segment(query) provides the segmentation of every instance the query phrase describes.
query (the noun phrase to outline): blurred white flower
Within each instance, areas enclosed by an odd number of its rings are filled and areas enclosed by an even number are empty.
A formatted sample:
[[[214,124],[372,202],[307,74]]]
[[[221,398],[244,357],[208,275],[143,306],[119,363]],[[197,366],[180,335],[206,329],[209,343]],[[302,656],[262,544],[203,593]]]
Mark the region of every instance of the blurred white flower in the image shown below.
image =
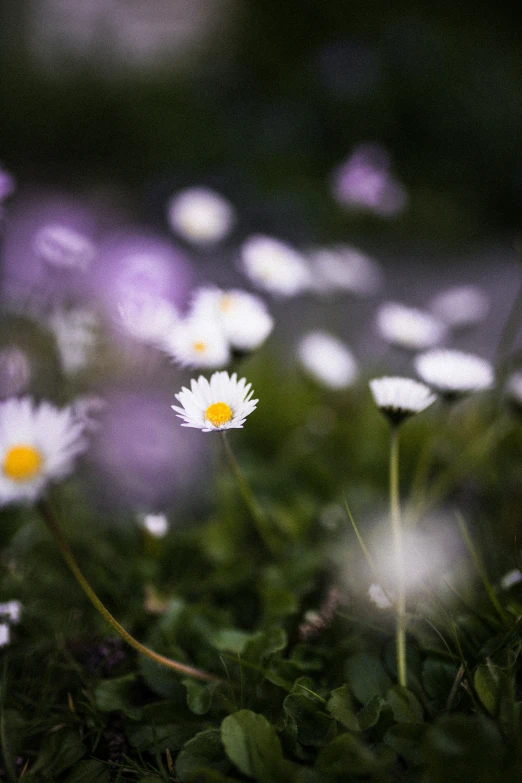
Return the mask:
[[[256,407],[258,400],[252,400],[253,391],[250,384],[243,378],[238,381],[236,373],[231,376],[225,371],[213,373],[209,381],[201,375],[197,380],[191,379],[191,390],[184,387],[181,392],[175,395],[183,407],[171,406],[185,422],[180,426],[197,428],[205,432],[235,428],[242,428],[246,418]]]
[[[0,603],[0,618],[8,618],[10,623],[15,624],[19,623],[21,616],[22,609],[22,605],[20,601],[16,600],[11,600],[4,603]]]
[[[107,402],[101,397],[94,395],[87,395],[76,398],[73,402],[71,408],[75,419],[81,423],[86,433],[92,433],[98,431],[100,427],[100,416],[107,407]]]
[[[431,303],[431,309],[436,316],[453,328],[457,329],[473,325],[485,319],[488,313],[490,304],[488,295],[476,285],[463,285],[449,288],[435,296]]]
[[[178,323],[172,330],[158,345],[180,365],[195,368],[217,368],[222,367],[230,361],[230,352],[229,345],[219,321],[215,318],[189,316]]]
[[[94,312],[85,308],[75,308],[71,310],[54,310],[49,319],[49,326],[55,337],[64,371],[68,374],[73,374],[85,368],[89,362],[96,342],[96,330],[98,326],[98,320]]]
[[[87,445],[82,424],[76,420],[70,407],[58,409],[46,401],[36,405],[28,398],[6,400],[0,404],[0,506],[16,501],[33,502],[40,496],[49,482],[63,478],[72,472],[75,458],[86,450]]]
[[[31,378],[31,364],[29,358],[22,350],[15,346],[7,346],[0,350],[0,398],[5,398],[17,395],[27,387]]]
[[[508,590],[513,587],[522,582],[522,573],[517,567],[504,574],[500,580],[500,585],[503,590]]]
[[[234,349],[241,351],[251,351],[260,347],[272,331],[274,323],[265,304],[259,297],[241,290],[234,289],[225,291],[215,288],[201,288],[196,293],[192,303],[191,316],[218,321],[226,338]]]
[[[419,355],[415,359],[414,363],[416,372],[423,381],[432,386],[443,394],[450,395],[459,395],[488,389],[494,384],[494,371],[490,362],[476,355],[448,349],[436,349]]]
[[[512,374],[508,379],[505,389],[508,399],[517,410],[522,410],[522,372],[519,371]]]
[[[142,297],[133,296],[118,304],[118,311],[121,323],[129,335],[138,341],[155,343],[163,341],[174,329],[179,321],[179,315],[175,307],[165,297],[150,295],[146,295]]]
[[[333,195],[337,202],[347,209],[354,211],[369,212],[385,217],[393,216],[403,211],[407,203],[407,193],[399,181],[392,176],[391,169],[391,163],[390,156],[381,145],[365,143],[357,147],[349,158],[334,170],[332,178],[332,187]]]
[[[358,375],[357,363],[350,350],[341,340],[326,332],[320,331],[314,331],[304,336],[298,346],[298,355],[301,362],[306,371],[322,384],[333,389],[340,389],[348,387],[354,383]]]
[[[377,314],[377,328],[382,338],[389,343],[410,350],[422,350],[437,345],[443,341],[447,333],[447,327],[443,322],[426,312],[394,302],[387,302],[379,307]]]
[[[385,593],[381,585],[377,584],[371,584],[368,591],[369,596],[371,601],[380,609],[386,609],[391,608],[392,604],[388,597]]]
[[[227,199],[215,191],[205,187],[192,187],[184,190],[174,195],[168,203],[167,211],[169,223],[172,230],[189,242],[199,245],[211,245],[223,240],[230,232],[236,220],[234,208]]]
[[[155,538],[163,538],[168,533],[169,527],[167,516],[162,513],[148,513],[140,515],[139,519],[144,528]]]
[[[394,424],[399,424],[412,415],[423,411],[435,401],[436,397],[428,387],[410,378],[393,376],[389,377],[384,376],[370,381],[369,385],[376,405],[387,417]]]
[[[271,237],[263,235],[252,235],[243,244],[241,248],[241,267],[244,272],[254,284],[273,294],[291,297],[310,289],[312,282],[311,270],[304,256],[291,246]]]
[[[67,226],[59,224],[49,224],[40,229],[35,236],[34,249],[38,256],[51,266],[86,271],[96,256],[96,248],[92,242],[84,236]]]
[[[344,291],[359,295],[372,295],[380,288],[382,281],[382,272],[377,262],[361,251],[347,245],[338,245],[333,247],[315,249],[311,251],[310,256],[315,288],[319,291],[327,293],[338,291]]]
[[[5,646],[9,644],[10,640],[10,628],[8,624],[0,622],[0,648]]]

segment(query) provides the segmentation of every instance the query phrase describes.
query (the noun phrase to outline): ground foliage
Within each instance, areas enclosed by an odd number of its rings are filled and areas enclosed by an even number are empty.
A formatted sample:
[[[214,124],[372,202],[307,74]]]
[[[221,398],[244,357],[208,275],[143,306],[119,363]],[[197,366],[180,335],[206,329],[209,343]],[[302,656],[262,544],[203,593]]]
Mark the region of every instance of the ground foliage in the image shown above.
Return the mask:
[[[191,515],[190,506],[169,511],[173,531],[162,541],[147,536],[129,515],[97,507],[88,481],[76,478],[56,489],[53,500],[78,561],[101,598],[125,627],[155,650],[218,675],[224,682],[207,684],[179,676],[134,653],[110,633],[78,587],[34,509],[11,508],[2,512],[1,599],[20,598],[24,617],[1,656],[0,707],[1,780],[107,783],[113,781],[209,783],[251,779],[263,783],[336,783],[341,781],[504,782],[522,777],[521,588],[499,589],[499,577],[515,565],[517,512],[520,507],[522,424],[493,394],[459,403],[450,409],[440,403],[405,426],[402,445],[402,495],[406,499],[416,481],[419,531],[435,524],[431,511],[442,506],[459,542],[449,571],[429,576],[409,599],[408,689],[396,685],[393,612],[377,609],[368,599],[368,584],[375,581],[344,508],[345,497],[371,550],[378,508],[385,514],[387,485],[387,428],[371,404],[364,379],[356,388],[333,396],[265,357],[250,361],[245,369],[261,401],[258,410],[231,440],[250,483],[271,520],[279,546],[274,556],[264,549],[220,454],[218,437],[200,435],[216,453],[214,477],[200,489],[207,511]],[[462,513],[498,605],[491,602],[459,532],[455,509]],[[433,444],[425,485],[419,477],[420,455],[427,441]]]

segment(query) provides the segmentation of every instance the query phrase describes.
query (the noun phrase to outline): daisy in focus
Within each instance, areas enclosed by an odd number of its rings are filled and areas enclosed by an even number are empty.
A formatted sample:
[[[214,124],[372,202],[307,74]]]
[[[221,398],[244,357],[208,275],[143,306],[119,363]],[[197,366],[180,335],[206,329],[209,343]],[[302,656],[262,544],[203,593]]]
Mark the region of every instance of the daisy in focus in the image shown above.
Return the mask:
[[[442,394],[451,397],[458,396],[491,388],[494,382],[494,371],[492,365],[486,360],[478,356],[456,350],[437,349],[421,354],[415,358],[415,369],[420,378],[426,383],[435,388]]]
[[[383,339],[390,344],[409,350],[423,350],[439,344],[445,339],[447,332],[447,326],[441,321],[429,313],[416,308],[408,307],[398,303],[387,302],[380,307],[377,313],[377,329]]]
[[[384,377],[371,380],[369,384],[376,405],[392,424],[397,425],[413,415],[426,409],[435,401],[436,396],[427,386],[412,379],[404,377]]]
[[[192,304],[191,315],[197,319],[201,318],[217,321],[231,347],[236,351],[247,352],[259,348],[269,336],[273,328],[274,322],[265,304],[259,297],[242,290],[235,289],[224,291],[217,288],[201,288],[196,293]]]
[[[196,428],[204,432],[218,431],[236,428],[242,428],[247,416],[255,410],[258,400],[252,400],[253,391],[244,377],[238,381],[236,373],[231,376],[225,371],[213,373],[209,380],[202,376],[195,380],[191,379],[191,390],[183,387],[181,392],[175,395],[182,406],[171,406],[184,422],[181,426]]]
[[[312,284],[312,275],[305,257],[291,246],[271,237],[263,235],[253,235],[244,242],[241,249],[241,265],[244,272],[254,284],[273,294],[288,297],[295,296],[310,288]]]
[[[72,472],[75,458],[86,450],[87,446],[82,423],[76,420],[70,407],[59,409],[46,401],[37,405],[29,398],[7,400],[0,405],[0,506],[15,502],[33,502],[41,495],[48,483],[64,478]]]

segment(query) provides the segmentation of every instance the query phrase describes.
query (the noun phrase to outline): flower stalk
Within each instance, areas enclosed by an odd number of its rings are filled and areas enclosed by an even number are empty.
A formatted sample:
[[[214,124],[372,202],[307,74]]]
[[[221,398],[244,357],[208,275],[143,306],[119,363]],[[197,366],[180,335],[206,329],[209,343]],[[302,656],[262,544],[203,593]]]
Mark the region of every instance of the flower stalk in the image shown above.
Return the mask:
[[[210,682],[224,682],[221,678],[206,672],[179,662],[157,653],[136,640],[113,616],[98,597],[83,574],[62,531],[57,518],[49,503],[44,500],[39,503],[39,510],[46,524],[56,541],[63,557],[83,591],[103,618],[124,641],[138,652],[160,665],[193,678]]]
[[[396,614],[396,655],[399,685],[406,687],[407,683],[406,648],[406,599],[404,565],[404,548],[399,489],[399,436],[398,427],[392,426],[390,432],[390,469],[389,476],[390,508],[397,587],[397,596],[395,604]]]

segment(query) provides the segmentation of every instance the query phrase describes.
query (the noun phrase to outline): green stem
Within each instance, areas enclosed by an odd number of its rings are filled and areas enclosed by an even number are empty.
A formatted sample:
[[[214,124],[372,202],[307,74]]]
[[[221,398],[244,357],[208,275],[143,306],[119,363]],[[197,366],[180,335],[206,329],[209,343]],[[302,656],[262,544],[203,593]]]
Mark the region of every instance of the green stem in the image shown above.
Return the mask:
[[[168,658],[155,652],[139,642],[119,624],[98,597],[81,571],[61,529],[55,514],[47,502],[43,501],[39,505],[40,511],[47,526],[54,537],[66,562],[80,586],[91,602],[105,620],[124,641],[140,653],[159,664],[177,672],[202,680],[216,682],[223,682],[219,677]]]
[[[249,510],[256,527],[258,534],[271,554],[275,554],[278,549],[271,531],[269,522],[258,504],[248,483],[243,474],[230,445],[226,431],[224,429],[221,433],[225,451],[231,471],[237,483],[241,495],[245,503]]]
[[[406,602],[404,568],[404,550],[399,491],[399,436],[397,427],[392,427],[390,441],[390,472],[389,479],[391,520],[394,549],[397,587],[397,599],[395,604],[396,614],[396,653],[399,685],[406,687],[407,683],[406,648]]]

